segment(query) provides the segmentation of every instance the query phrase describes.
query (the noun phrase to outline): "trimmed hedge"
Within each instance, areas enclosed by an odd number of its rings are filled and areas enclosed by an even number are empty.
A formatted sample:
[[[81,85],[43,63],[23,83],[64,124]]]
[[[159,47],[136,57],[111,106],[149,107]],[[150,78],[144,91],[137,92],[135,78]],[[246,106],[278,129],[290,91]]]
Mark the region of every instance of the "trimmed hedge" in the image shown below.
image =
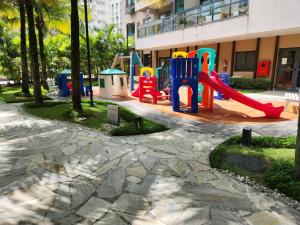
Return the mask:
[[[230,79],[230,84],[232,88],[239,89],[251,89],[264,90],[268,90],[270,86],[271,82],[270,80],[263,78],[252,79],[243,77],[234,77]]]
[[[216,147],[216,149],[210,154],[210,163],[213,168],[228,170],[240,176],[248,176],[252,179],[272,189],[277,189],[281,192],[294,199],[300,202],[300,182],[294,178],[294,161],[277,158],[271,159],[259,154],[262,148],[279,149],[282,151],[288,151],[296,147],[296,136],[284,137],[275,137],[265,136],[253,137],[251,141],[251,145],[248,147],[241,146],[241,136],[235,136],[228,139],[224,142]],[[226,162],[225,157],[231,154],[253,155],[267,162],[267,168],[265,172],[259,173],[252,172]],[[238,149],[247,148],[249,154],[242,151],[239,153],[234,153],[230,150],[238,148]]]

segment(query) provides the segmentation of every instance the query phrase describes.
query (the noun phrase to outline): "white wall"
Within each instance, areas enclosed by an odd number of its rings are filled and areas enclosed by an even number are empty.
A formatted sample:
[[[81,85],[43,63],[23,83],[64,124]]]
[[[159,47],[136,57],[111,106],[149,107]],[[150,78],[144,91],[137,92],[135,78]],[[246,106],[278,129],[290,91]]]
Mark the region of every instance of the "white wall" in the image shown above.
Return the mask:
[[[242,16],[201,26],[194,27],[177,31],[166,33],[145,38],[136,39],[136,49],[163,49],[172,48],[196,44],[204,44],[229,41],[234,40],[239,40],[260,37],[298,33],[300,33],[300,0],[287,0],[283,1],[279,0],[249,0],[249,15]]]

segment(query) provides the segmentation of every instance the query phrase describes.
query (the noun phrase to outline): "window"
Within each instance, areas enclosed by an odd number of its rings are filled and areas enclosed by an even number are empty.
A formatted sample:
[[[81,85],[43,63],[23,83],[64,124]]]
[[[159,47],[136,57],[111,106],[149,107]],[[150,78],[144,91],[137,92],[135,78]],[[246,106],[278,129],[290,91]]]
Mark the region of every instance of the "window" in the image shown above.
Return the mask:
[[[105,88],[105,80],[102,78],[101,77],[99,81],[100,85],[99,83],[100,88]]]
[[[163,19],[170,16],[171,13],[169,11],[167,12],[162,13],[159,15],[159,19]]]
[[[180,12],[184,11],[184,0],[176,0],[175,3],[175,11],[176,15],[178,13],[182,13]]]
[[[124,79],[122,78],[120,78],[120,84],[122,88],[124,85]]]
[[[151,17],[146,17],[148,18],[143,19],[143,24],[146,24],[151,22]]]
[[[128,24],[127,25],[127,30],[128,36],[134,36],[135,34],[135,23],[130,23]]]
[[[236,53],[235,62],[235,71],[253,71],[255,70],[256,58],[256,51],[252,51],[250,52],[238,52]]]
[[[151,54],[144,54],[144,66],[151,66],[152,62],[151,64],[152,61]]]

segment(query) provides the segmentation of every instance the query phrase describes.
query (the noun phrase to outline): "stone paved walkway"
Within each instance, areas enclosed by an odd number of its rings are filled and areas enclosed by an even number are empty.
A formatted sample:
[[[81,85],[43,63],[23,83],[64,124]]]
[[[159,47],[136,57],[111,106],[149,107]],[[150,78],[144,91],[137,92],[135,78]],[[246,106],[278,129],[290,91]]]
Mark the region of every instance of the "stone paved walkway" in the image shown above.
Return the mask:
[[[189,126],[175,127],[165,132],[143,136],[127,137],[110,137],[96,131],[72,124],[39,119],[24,114],[19,105],[9,105],[0,103],[0,224],[53,224],[138,225],[191,225],[212,224],[216,225],[245,224],[267,225],[272,224],[299,224],[300,213],[246,185],[240,183],[214,170],[209,167],[209,155],[216,145],[236,132],[240,131],[240,127],[220,126],[202,123],[197,126]]]

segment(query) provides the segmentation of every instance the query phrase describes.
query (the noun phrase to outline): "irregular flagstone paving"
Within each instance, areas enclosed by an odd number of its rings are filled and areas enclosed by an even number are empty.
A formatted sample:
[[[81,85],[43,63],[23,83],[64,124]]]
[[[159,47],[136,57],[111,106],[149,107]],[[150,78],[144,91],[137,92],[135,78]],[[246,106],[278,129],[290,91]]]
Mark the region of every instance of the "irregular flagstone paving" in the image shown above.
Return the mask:
[[[300,213],[249,186],[241,183],[209,167],[209,155],[214,147],[236,132],[235,128],[206,129],[216,125],[203,124],[197,128],[185,127],[174,128],[166,132],[129,137],[110,137],[96,131],[72,124],[38,119],[25,114],[17,104],[9,105],[0,102],[0,224],[54,224],[137,225],[191,225],[212,224],[216,225],[243,224],[255,225],[282,224],[300,224]]]

